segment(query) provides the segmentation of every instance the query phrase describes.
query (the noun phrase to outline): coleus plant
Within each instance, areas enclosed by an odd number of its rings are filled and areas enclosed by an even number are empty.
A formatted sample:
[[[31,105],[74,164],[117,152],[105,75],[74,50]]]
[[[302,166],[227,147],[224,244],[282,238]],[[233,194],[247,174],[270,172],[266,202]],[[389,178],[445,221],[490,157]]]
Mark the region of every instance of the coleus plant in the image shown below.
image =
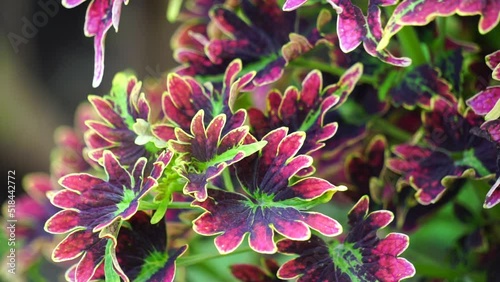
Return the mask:
[[[281,281],[399,281],[413,277],[419,281],[495,281],[497,273],[499,241],[500,163],[500,52],[499,35],[500,4],[497,0],[479,1],[368,1],[365,7],[356,1],[254,0],[170,0],[167,16],[180,24],[172,39],[173,57],[180,64],[153,82],[151,77],[144,84],[130,72],[117,73],[108,96],[91,95],[77,110],[75,126],[57,129],[50,174],[31,174],[24,179],[26,194],[19,203],[19,243],[23,257],[20,270],[27,280],[43,280],[37,270],[46,260],[64,263],[66,281]],[[90,0],[85,21],[85,36],[94,37],[95,59],[93,86],[101,84],[104,67],[104,38],[112,25],[117,31],[121,9],[129,0],[106,1]],[[464,15],[479,15],[479,29],[468,23]],[[61,4],[70,9],[85,2],[65,0]],[[10,211],[6,202],[4,216]]]

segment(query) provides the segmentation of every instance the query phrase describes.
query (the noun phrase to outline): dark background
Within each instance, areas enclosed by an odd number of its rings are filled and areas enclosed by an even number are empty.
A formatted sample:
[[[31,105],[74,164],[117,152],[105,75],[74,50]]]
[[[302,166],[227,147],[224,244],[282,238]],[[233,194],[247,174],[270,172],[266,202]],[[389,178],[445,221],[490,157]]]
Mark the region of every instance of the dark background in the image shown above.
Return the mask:
[[[158,76],[160,72],[175,66],[169,46],[169,40],[174,27],[165,18],[167,1],[130,1],[127,6],[123,6],[118,34],[112,27],[107,34],[105,52],[105,70],[102,84],[96,89],[92,88],[94,56],[93,39],[85,37],[83,31],[86,10],[90,0],[73,9],[66,9],[60,5],[60,0],[13,1],[1,0],[0,5],[0,123],[0,136],[1,170],[4,182],[0,200],[3,202],[7,195],[7,171],[16,170],[17,197],[21,194],[22,177],[28,172],[49,172],[50,152],[54,145],[53,132],[60,125],[73,125],[74,112],[79,103],[85,100],[88,94],[104,95],[109,91],[114,74],[119,71],[130,69],[135,70],[140,80],[146,76]],[[42,3],[57,5],[57,12],[49,14],[42,8]],[[35,28],[28,31],[26,26],[31,23]],[[15,42],[19,37],[23,38],[22,42]]]

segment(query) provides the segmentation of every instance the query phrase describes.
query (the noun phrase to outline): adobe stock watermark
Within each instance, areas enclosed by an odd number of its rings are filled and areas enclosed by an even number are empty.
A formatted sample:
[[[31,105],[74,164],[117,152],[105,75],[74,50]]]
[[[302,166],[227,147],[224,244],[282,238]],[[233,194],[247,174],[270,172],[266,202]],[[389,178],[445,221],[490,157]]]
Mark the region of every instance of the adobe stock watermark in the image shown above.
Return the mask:
[[[55,0],[39,0],[37,4],[41,9],[33,14],[31,18],[25,16],[21,18],[22,25],[20,34],[12,32],[9,32],[7,35],[10,43],[16,54],[19,52],[19,48],[21,44],[27,44],[29,40],[35,37],[38,33],[40,28],[42,28],[48,24],[50,18],[52,18],[59,12],[60,8],[60,4]]]
[[[6,227],[7,235],[8,239],[6,243],[8,247],[7,248],[7,270],[9,274],[16,274],[17,257],[16,256],[16,225],[17,221],[16,216],[16,177],[16,170],[9,170],[7,173],[7,187],[8,185],[7,194],[7,212],[5,216],[6,218]]]

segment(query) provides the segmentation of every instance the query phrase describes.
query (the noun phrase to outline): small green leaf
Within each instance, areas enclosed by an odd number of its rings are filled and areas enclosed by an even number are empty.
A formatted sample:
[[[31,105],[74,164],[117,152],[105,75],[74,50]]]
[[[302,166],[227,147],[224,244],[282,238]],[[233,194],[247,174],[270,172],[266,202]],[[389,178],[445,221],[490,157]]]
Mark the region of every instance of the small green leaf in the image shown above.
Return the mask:
[[[380,86],[378,90],[378,97],[380,101],[384,101],[387,95],[391,88],[395,85],[395,81],[397,80],[399,72],[395,71],[390,71],[386,78]]]
[[[317,198],[310,200],[306,200],[298,198],[294,198],[279,202],[280,205],[291,206],[297,209],[302,210],[307,210],[320,204],[326,203],[326,202],[330,201],[335,191],[329,191],[318,197]]]
[[[500,117],[500,98],[495,104],[491,111],[486,114],[485,119],[486,120],[492,120],[496,119]]]
[[[133,130],[134,119],[128,111],[128,101],[127,88],[129,80],[135,77],[132,73],[126,72],[118,72],[113,79],[112,84],[111,94],[110,98],[115,104],[118,109],[120,116],[123,118],[129,129]]]
[[[250,144],[247,144],[235,147],[217,156],[209,162],[207,163],[207,167],[209,167],[215,164],[229,161],[235,157],[238,153],[243,152],[245,157],[250,155],[262,149],[267,143],[266,141],[261,141]]]
[[[120,282],[120,277],[116,271],[113,265],[114,248],[114,244],[112,240],[108,240],[106,247],[105,255],[104,260],[105,280],[107,282]]]
[[[168,21],[171,22],[175,22],[180,12],[180,10],[182,6],[183,0],[169,0],[169,2],[166,16]]]
[[[167,211],[167,208],[170,201],[170,197],[165,197],[159,204],[159,205],[151,219],[151,224],[157,224],[164,216]]]

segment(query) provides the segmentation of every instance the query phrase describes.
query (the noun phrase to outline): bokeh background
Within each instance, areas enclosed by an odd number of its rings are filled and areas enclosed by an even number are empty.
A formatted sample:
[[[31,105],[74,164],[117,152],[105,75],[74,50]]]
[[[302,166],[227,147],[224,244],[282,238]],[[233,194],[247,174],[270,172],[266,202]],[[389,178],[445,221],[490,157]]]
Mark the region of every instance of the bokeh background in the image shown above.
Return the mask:
[[[63,8],[58,0],[17,1],[11,0],[1,0],[0,5],[0,84],[2,88],[0,92],[0,133],[1,171],[6,182],[8,170],[16,170],[17,196],[21,193],[21,179],[28,172],[49,172],[50,152],[54,145],[53,132],[59,125],[72,125],[74,112],[79,103],[87,99],[88,94],[104,95],[109,91],[114,74],[125,69],[133,69],[140,79],[146,76],[158,76],[164,71],[175,66],[169,44],[169,39],[174,29],[173,25],[167,22],[165,15],[168,1],[132,1],[122,9],[120,26],[118,34],[112,28],[106,37],[105,71],[103,81],[97,89],[92,88],[93,65],[94,61],[93,38],[84,37],[83,29],[88,2],[73,9]],[[52,14],[44,11],[43,4],[57,5]],[[7,196],[6,187],[0,198],[3,202]]]

